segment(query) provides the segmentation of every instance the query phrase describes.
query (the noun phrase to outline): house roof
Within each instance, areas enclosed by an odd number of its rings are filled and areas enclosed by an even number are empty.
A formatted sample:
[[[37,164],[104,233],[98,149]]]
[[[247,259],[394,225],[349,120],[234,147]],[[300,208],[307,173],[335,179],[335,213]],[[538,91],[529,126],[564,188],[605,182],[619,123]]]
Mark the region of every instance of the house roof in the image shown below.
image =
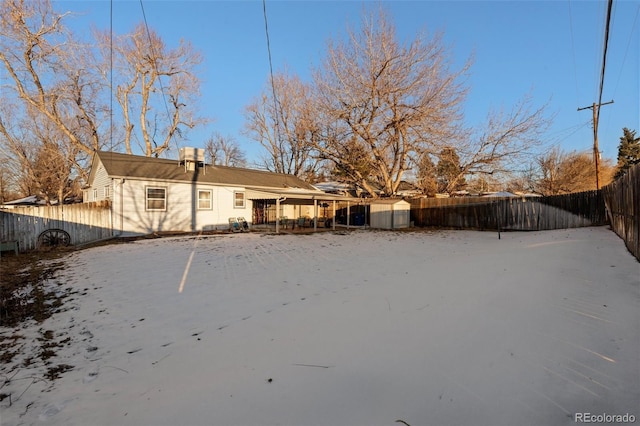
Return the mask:
[[[9,206],[7,207],[16,206],[33,206],[46,205],[45,201],[36,195],[32,195],[26,197],[5,202],[2,206]]]
[[[104,166],[109,176],[117,178],[134,178],[181,182],[193,182],[235,186],[276,189],[295,188],[308,191],[317,191],[314,187],[295,176],[291,175],[244,168],[219,166],[215,165],[206,165],[204,169],[198,168],[194,171],[187,170],[176,160],[130,155],[126,154],[100,151],[96,153],[96,156]],[[95,171],[93,166],[88,182],[92,182]]]
[[[502,191],[499,191],[497,192],[484,193],[483,195],[480,196],[485,197],[517,197],[517,195],[510,192]]]

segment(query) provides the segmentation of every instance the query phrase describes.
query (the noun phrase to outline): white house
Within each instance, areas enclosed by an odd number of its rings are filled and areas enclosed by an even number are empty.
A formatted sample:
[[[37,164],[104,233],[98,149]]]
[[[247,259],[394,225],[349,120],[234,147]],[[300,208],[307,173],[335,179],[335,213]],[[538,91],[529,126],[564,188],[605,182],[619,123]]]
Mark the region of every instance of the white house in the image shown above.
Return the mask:
[[[205,164],[203,149],[182,148],[178,160],[154,158],[110,152],[97,152],[94,156],[88,182],[83,192],[83,202],[99,201],[107,199],[111,201],[113,229],[117,235],[136,235],[165,231],[184,231],[191,232],[203,230],[228,229],[230,218],[244,217],[250,225],[272,223],[278,227],[283,216],[293,219],[306,216],[318,217],[318,202],[333,201],[333,209],[336,202],[348,198],[322,192],[295,176],[250,169]]]

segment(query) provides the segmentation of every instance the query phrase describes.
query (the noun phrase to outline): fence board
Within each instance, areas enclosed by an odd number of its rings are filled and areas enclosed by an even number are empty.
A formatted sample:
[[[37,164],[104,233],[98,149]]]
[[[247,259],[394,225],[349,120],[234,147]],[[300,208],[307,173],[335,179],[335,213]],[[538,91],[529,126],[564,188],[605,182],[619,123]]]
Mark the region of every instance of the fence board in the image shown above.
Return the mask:
[[[0,210],[0,241],[19,241],[20,251],[27,251],[37,248],[37,239],[42,232],[48,229],[61,229],[70,234],[72,246],[111,237],[113,235],[112,230],[111,212],[108,201],[90,203],[74,204],[55,206],[33,206],[16,208],[8,210]]]
[[[616,180],[603,188],[604,197],[607,209],[614,232],[623,239],[628,250],[640,261],[640,164],[636,164],[628,170],[626,174]]]
[[[529,198],[501,198],[467,197],[443,199],[427,198],[415,199],[411,201],[411,220],[418,226],[433,226],[466,229],[499,229],[510,230],[543,230],[560,229],[607,224],[607,218],[602,193],[597,190],[556,196]]]

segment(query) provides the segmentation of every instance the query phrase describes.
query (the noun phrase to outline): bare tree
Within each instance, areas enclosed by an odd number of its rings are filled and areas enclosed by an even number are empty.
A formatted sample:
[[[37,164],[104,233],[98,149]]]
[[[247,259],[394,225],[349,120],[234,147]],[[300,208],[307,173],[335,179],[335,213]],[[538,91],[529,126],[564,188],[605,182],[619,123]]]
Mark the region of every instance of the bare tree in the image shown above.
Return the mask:
[[[69,161],[65,157],[68,153],[61,151],[59,145],[47,143],[38,150],[31,165],[32,175],[35,184],[38,189],[38,194],[42,196],[45,202],[50,205],[56,202],[62,203],[69,197],[73,195],[77,195],[77,186],[72,178],[72,171],[69,166]]]
[[[67,139],[56,125],[32,109],[28,109],[29,115],[14,121],[8,108],[4,104],[0,109],[3,118],[9,118],[10,128],[3,124],[0,128],[5,130],[2,134],[3,145],[10,154],[10,160],[4,164],[12,169],[17,184],[24,195],[40,195],[47,204],[64,201],[68,197],[78,188],[72,181],[79,179],[82,174],[78,172],[77,161],[81,153],[80,148]]]
[[[317,136],[318,127],[311,100],[311,87],[303,82],[296,76],[292,76],[284,72],[275,74],[260,98],[248,105],[245,110],[246,123],[245,128],[245,133],[254,140],[260,143],[266,152],[263,162],[264,167],[271,171],[290,174],[304,178],[308,178],[317,174],[319,163],[313,151],[314,140]]]
[[[20,191],[20,169],[18,165],[16,168],[16,163],[13,156],[7,155],[0,149],[0,204],[16,199],[20,198],[22,195]]]
[[[495,190],[501,187],[498,182],[496,182],[489,176],[480,175],[482,176],[477,176],[471,179],[467,182],[466,189],[468,191],[471,193],[478,194]]]
[[[312,142],[322,158],[332,161],[353,181],[375,195],[374,185],[380,186],[385,195],[394,195],[405,172],[409,169],[411,156],[423,152],[426,147],[451,138],[455,133],[461,116],[459,108],[467,93],[462,80],[470,65],[470,60],[458,71],[451,71],[451,54],[444,45],[442,33],[435,34],[430,40],[419,34],[411,43],[399,44],[395,29],[381,9],[378,14],[365,16],[359,33],[348,29],[346,41],[328,42],[326,59],[314,75],[316,90],[316,117],[320,117],[325,124],[321,137]],[[359,164],[354,164],[345,150],[357,147],[371,166],[370,173],[366,176],[359,169]]]
[[[539,176],[537,180],[537,190],[544,195],[553,195],[570,193],[591,190],[595,190],[595,166],[592,155],[585,153],[581,153],[573,152],[567,153],[563,151],[558,147],[554,147],[546,153],[537,157],[537,162],[539,169]],[[601,163],[601,168],[600,172],[603,185],[608,184],[613,178],[614,172],[614,168],[610,161],[605,161]]]
[[[55,126],[63,137],[87,156],[101,147],[100,112],[106,112],[97,105],[97,93],[99,89],[96,76],[91,73],[91,55],[89,50],[75,39],[62,23],[66,15],[55,12],[48,0],[3,0],[0,4],[0,61],[6,70],[9,83],[2,89],[15,95],[21,101],[13,105],[23,112],[28,109],[31,116],[37,116]],[[5,137],[8,129],[6,120],[1,120],[0,131]]]
[[[0,64],[6,71],[2,87],[3,99],[0,109],[0,146],[11,155],[19,185],[25,195],[42,195],[47,202],[62,201],[68,193],[68,184],[71,180],[85,176],[91,154],[103,146],[103,135],[108,111],[100,101],[101,82],[95,68],[91,48],[77,40],[63,24],[68,15],[56,12],[48,0],[1,0],[0,5]]]
[[[495,179],[510,176],[516,171],[520,169],[523,162],[534,154],[535,149],[539,148],[543,142],[543,135],[550,125],[553,119],[546,116],[546,105],[539,107],[533,107],[531,95],[526,95],[508,112],[503,110],[490,112],[483,128],[478,130],[470,129],[458,134],[452,142],[460,159],[459,177],[479,175],[491,176]]]
[[[237,167],[244,167],[246,164],[246,158],[244,153],[241,149],[236,140],[231,136],[224,137],[218,133],[214,133],[205,143],[205,153],[207,157],[213,165],[219,165]]]
[[[190,44],[182,39],[176,49],[168,49],[159,35],[155,31],[148,29],[144,24],[140,24],[129,34],[117,37],[114,43],[114,60],[118,73],[115,94],[123,114],[124,140],[126,153],[132,154],[136,140],[146,156],[159,156],[170,147],[171,142],[180,137],[187,130],[205,121],[196,114],[196,98],[199,93],[200,81],[195,72],[202,59],[200,53],[194,50]],[[105,59],[110,46],[108,33],[97,33],[96,36],[101,43]]]
[[[513,174],[501,187],[512,193],[519,192],[525,193],[538,192],[539,189],[538,182],[538,169],[536,161],[530,161],[525,163],[524,167]],[[488,176],[486,175],[481,175],[481,177]]]

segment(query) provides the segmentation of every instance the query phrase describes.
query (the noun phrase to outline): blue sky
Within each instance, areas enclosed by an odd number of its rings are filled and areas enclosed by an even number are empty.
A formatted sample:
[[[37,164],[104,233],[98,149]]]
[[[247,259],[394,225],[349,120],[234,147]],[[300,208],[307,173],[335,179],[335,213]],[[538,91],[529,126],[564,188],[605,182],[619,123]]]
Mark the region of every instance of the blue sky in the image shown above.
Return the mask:
[[[469,80],[470,94],[464,108],[467,124],[480,126],[489,110],[502,108],[508,110],[528,93],[533,94],[535,106],[549,103],[548,112],[555,115],[554,125],[546,136],[544,143],[560,145],[564,150],[591,151],[593,146],[592,110],[577,111],[578,107],[588,106],[598,100],[606,14],[606,1],[565,0],[561,1],[353,1],[266,1],[273,67],[276,72],[285,68],[306,80],[310,78],[310,70],[321,63],[327,39],[340,37],[348,26],[358,28],[363,9],[377,8],[381,3],[395,24],[399,40],[411,40],[420,31],[432,32],[442,30],[459,66],[472,55],[475,59]],[[213,122],[190,133],[183,145],[200,146],[214,132],[235,137],[251,161],[257,161],[261,152],[261,145],[241,135],[244,124],[243,108],[265,89],[269,74],[269,67],[262,1],[178,1],[142,0],[148,25],[161,35],[169,46],[175,46],[181,38],[189,40],[205,57],[199,73],[203,81],[199,112]],[[628,0],[615,0],[612,16],[602,101],[615,100],[614,104],[603,106],[600,113],[599,142],[603,157],[615,160],[622,127],[640,131],[640,2]],[[109,29],[109,1],[56,1],[56,10],[77,12],[67,23],[76,31],[89,35],[91,27]],[[140,0],[113,0],[113,26],[116,33],[130,32],[144,18]]]

